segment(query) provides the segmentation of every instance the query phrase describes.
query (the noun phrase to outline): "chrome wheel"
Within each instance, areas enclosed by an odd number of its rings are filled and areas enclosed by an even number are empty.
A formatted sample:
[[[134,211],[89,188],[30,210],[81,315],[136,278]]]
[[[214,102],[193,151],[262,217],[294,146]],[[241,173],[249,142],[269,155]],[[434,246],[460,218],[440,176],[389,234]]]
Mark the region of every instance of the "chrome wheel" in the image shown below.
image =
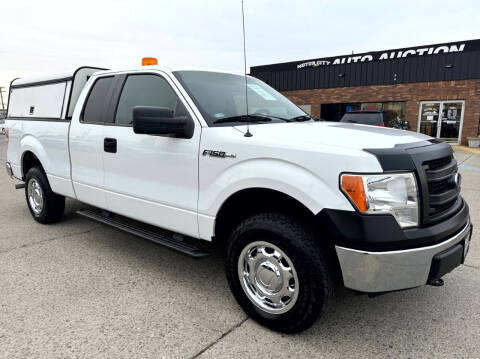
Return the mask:
[[[28,190],[28,200],[31,208],[35,215],[39,215],[42,211],[44,206],[44,203],[43,192],[38,181],[34,178],[32,178],[28,183],[27,192]]]
[[[270,243],[262,241],[257,241],[247,245],[242,251],[238,260],[238,274],[241,285],[248,298],[259,308],[271,314],[280,314],[289,311],[294,305],[298,297],[299,287],[298,276],[291,260],[281,249]]]

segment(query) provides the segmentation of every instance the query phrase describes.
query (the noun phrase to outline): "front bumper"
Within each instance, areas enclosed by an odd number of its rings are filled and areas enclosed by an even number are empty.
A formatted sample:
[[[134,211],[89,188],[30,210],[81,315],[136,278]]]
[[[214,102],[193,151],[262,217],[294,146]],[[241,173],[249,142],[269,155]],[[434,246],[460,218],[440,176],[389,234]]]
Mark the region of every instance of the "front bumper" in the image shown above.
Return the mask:
[[[374,293],[406,289],[424,285],[434,279],[431,275],[432,263],[436,255],[460,244],[468,246],[468,242],[471,236],[472,226],[469,219],[459,232],[440,243],[434,245],[417,248],[390,251],[374,252],[348,248],[337,245],[335,247],[342,273],[344,284],[347,288],[363,292]],[[460,262],[448,263],[447,272],[463,262],[463,256]]]

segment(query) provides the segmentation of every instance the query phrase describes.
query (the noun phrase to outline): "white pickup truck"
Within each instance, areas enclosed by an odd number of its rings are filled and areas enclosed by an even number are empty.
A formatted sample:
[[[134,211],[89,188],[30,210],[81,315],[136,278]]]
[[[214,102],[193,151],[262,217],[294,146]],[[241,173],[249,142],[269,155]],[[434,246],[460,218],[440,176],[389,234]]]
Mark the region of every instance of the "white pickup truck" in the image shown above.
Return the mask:
[[[200,244],[208,242],[225,246],[225,263],[228,281],[235,298],[249,315],[264,325],[283,332],[297,332],[309,327],[326,308],[336,281],[357,292],[379,293],[410,288],[427,284],[442,285],[441,277],[465,261],[472,230],[468,206],[460,195],[460,175],[450,145],[416,133],[364,125],[315,121],[282,95],[256,78],[228,73],[149,66],[131,70],[111,71],[85,67],[63,75],[15,80],[11,83],[7,121],[8,150],[6,168],[9,175],[24,182],[26,202],[34,219],[41,223],[52,223],[62,218],[66,196],[91,205],[79,214],[153,241],[197,258],[208,256],[210,247]]]

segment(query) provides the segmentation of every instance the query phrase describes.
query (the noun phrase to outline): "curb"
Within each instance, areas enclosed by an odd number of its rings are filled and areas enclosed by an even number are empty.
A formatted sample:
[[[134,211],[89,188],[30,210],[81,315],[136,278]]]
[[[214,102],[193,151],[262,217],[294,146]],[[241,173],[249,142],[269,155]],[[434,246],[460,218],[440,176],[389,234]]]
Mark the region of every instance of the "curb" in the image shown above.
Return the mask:
[[[456,145],[452,146],[454,150],[459,150],[476,154],[480,154],[480,148],[472,148],[465,146],[459,145]]]

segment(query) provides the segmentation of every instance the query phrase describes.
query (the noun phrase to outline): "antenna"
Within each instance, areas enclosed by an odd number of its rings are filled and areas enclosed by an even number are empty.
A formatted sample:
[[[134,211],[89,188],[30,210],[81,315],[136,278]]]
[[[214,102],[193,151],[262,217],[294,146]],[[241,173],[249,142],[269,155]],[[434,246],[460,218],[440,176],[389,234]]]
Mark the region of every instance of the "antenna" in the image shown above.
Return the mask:
[[[246,105],[246,114],[248,118],[248,92],[247,73],[246,52],[246,44],[245,27],[245,23],[244,4],[244,0],[242,0],[242,14],[243,36],[243,44],[244,64],[245,86],[245,93],[246,99],[245,97]],[[244,136],[247,137],[252,137],[252,135],[249,129],[249,122],[247,122],[247,131]]]
[[[3,97],[4,87],[0,86],[0,96],[2,108],[2,112],[3,111],[5,110]]]

